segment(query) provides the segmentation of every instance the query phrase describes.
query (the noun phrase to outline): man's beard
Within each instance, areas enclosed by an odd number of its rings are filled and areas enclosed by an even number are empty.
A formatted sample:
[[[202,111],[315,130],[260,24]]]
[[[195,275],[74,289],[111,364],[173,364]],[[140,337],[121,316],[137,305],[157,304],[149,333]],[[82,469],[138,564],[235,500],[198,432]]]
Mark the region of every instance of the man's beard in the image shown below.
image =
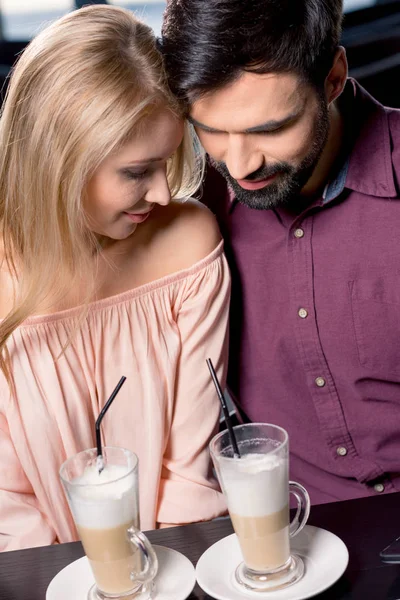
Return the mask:
[[[272,209],[284,205],[295,208],[299,201],[299,194],[313,173],[327,141],[329,130],[329,111],[325,101],[322,97],[319,101],[319,109],[315,123],[310,151],[297,167],[286,162],[281,162],[270,165],[264,165],[250,175],[246,177],[246,181],[260,181],[276,175],[275,179],[264,188],[257,190],[247,190],[241,187],[238,183],[230,174],[224,162],[218,162],[211,158],[211,163],[222,175],[233,190],[237,200],[248,207],[260,210]]]

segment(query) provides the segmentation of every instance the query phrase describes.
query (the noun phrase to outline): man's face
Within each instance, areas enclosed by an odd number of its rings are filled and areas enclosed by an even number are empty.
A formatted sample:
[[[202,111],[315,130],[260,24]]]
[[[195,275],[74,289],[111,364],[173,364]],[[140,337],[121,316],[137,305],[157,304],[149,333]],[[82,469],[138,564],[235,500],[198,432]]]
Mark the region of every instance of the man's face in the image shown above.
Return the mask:
[[[293,203],[313,173],[327,140],[329,129],[329,113],[326,100],[294,74],[257,74],[245,72],[236,81],[195,101],[191,107],[190,116],[203,147],[210,156],[215,166],[227,180],[241,203],[255,209],[269,209],[280,205]]]

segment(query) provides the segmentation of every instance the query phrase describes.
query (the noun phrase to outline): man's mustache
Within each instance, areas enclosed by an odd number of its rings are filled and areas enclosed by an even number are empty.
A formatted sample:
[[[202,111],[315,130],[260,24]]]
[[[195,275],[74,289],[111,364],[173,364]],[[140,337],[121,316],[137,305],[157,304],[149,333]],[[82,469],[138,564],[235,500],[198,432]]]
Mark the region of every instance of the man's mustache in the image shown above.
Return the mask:
[[[255,171],[245,177],[242,181],[253,181],[264,180],[269,178],[279,173],[282,174],[287,174],[292,172],[292,168],[289,164],[285,162],[281,162],[273,165],[264,165],[259,168]],[[228,179],[234,179],[231,175],[225,163],[221,161],[217,161],[214,159],[210,158],[210,162],[216,169],[218,171]]]

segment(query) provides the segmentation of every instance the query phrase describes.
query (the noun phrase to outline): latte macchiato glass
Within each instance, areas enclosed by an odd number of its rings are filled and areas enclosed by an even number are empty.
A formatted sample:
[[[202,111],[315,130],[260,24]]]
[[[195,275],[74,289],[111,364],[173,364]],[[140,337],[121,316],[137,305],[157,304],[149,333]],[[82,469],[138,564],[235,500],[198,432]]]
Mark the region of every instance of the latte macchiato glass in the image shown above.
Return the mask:
[[[283,429],[271,424],[245,424],[233,428],[241,458],[235,458],[228,430],[216,435],[211,442],[210,449],[220,484],[226,498],[231,519],[243,556],[243,562],[237,567],[235,576],[238,583],[248,589],[255,591],[270,591],[284,588],[298,581],[304,573],[303,559],[290,553],[290,538],[300,532],[308,519],[310,508],[310,502],[308,494],[304,487],[297,483],[289,482],[289,464],[288,433]],[[290,492],[296,497],[298,507],[294,519],[290,523],[289,512],[289,496]]]
[[[93,572],[96,584],[88,593],[88,600],[146,600],[151,597],[153,582],[158,567],[157,558],[151,544],[139,529],[138,462],[137,456],[131,452],[122,448],[112,447],[103,447],[104,468],[99,472],[96,448],[84,451],[68,459],[61,467],[60,474],[80,538]]]

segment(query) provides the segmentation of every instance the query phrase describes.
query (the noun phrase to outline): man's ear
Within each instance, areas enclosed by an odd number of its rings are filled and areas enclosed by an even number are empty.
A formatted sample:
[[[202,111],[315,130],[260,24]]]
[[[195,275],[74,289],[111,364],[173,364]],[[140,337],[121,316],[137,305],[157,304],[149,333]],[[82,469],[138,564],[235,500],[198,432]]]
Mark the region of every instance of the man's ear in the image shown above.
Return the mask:
[[[325,81],[325,93],[328,104],[330,104],[338,98],[344,89],[348,75],[348,66],[345,49],[339,46],[335,54],[332,67]]]

